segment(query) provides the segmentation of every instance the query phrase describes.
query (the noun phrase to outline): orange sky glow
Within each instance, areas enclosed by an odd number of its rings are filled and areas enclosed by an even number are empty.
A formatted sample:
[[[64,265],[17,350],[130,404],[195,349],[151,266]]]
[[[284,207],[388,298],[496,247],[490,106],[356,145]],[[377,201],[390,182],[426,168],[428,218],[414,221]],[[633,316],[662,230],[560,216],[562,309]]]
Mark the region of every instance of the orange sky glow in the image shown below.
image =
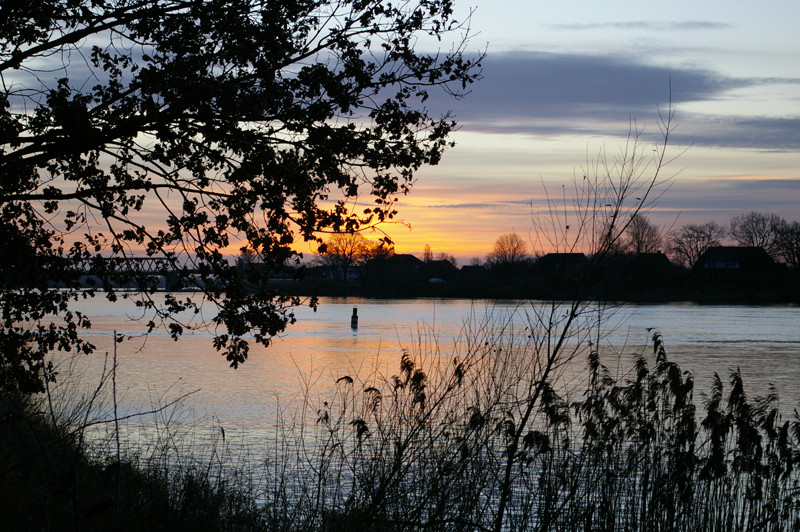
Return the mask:
[[[487,256],[497,236],[514,230],[533,244],[542,241],[534,232],[533,217],[545,209],[545,190],[555,202],[570,204],[573,182],[604,152],[611,162],[624,146],[630,132],[641,132],[639,147],[646,156],[661,141],[660,122],[670,110],[674,113],[663,186],[654,193],[659,198],[645,212],[664,234],[681,225],[714,221],[725,227],[733,216],[754,210],[800,221],[800,37],[794,25],[800,14],[800,2],[744,3],[723,11],[712,3],[675,0],[664,20],[647,3],[619,0],[602,3],[578,0],[568,9],[554,2],[511,0],[476,0],[477,6],[457,1],[458,17],[472,13],[471,27],[476,31],[469,49],[487,52],[483,77],[462,101],[435,94],[424,104],[432,116],[452,110],[460,128],[452,137],[457,146],[445,153],[439,165],[418,170],[411,193],[398,198],[396,220],[364,235],[377,241],[385,233],[394,241],[396,252],[421,256],[427,244],[435,254],[455,255],[461,265]],[[162,226],[164,217],[148,211],[142,218],[150,227]],[[309,259],[317,247],[297,241],[295,249]],[[534,254],[552,251],[541,244],[531,245]],[[354,208],[363,209],[372,201],[364,195]],[[234,242],[225,251],[236,256],[241,244]]]

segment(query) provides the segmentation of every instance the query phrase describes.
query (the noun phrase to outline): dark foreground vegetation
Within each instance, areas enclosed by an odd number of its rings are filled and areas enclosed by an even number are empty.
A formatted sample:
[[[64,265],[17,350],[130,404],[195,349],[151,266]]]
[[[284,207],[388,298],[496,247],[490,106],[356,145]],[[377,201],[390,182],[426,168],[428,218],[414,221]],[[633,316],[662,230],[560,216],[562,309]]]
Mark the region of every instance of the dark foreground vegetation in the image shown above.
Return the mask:
[[[800,416],[782,417],[774,389],[759,398],[747,396],[740,372],[732,370],[727,387],[718,376],[698,401],[693,390],[693,375],[668,360],[661,336],[654,334],[652,347],[628,358],[628,372],[611,372],[596,351],[589,352],[581,387],[569,390],[555,385],[566,374],[534,357],[540,346],[478,327],[463,346],[462,356],[452,360],[424,338],[402,354],[397,375],[363,382],[343,375],[324,404],[307,403],[298,423],[284,422],[262,466],[231,466],[223,440],[202,458],[175,455],[177,446],[167,438],[149,455],[121,451],[112,428],[110,440],[89,439],[91,403],[85,402],[70,415],[59,414],[47,397],[4,397],[0,436],[0,512],[5,530],[559,530],[726,530],[800,530]]]
[[[2,417],[0,421],[0,510],[3,531],[63,530],[198,531],[263,529],[253,494],[236,482],[236,476],[222,479],[209,463],[203,467],[193,464],[180,469],[164,467],[165,456],[152,455],[143,460],[135,455],[117,456],[109,445],[98,449],[97,442],[87,442],[84,438],[88,426],[85,419],[52,418],[41,398],[2,397]]]

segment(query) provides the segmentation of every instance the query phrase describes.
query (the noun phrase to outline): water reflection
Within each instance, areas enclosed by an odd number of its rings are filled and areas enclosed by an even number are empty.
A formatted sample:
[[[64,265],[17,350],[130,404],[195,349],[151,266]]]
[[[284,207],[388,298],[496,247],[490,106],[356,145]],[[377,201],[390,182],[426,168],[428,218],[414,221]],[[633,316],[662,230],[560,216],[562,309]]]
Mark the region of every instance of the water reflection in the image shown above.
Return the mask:
[[[218,423],[231,433],[238,431],[264,436],[270,434],[282,409],[305,400],[322,405],[336,380],[344,375],[369,379],[371,375],[395,375],[403,348],[410,348],[414,342],[435,346],[444,355],[451,357],[464,330],[464,323],[480,324],[491,320],[502,325],[513,321],[516,331],[523,331],[526,312],[533,313],[526,303],[455,300],[389,300],[323,299],[316,313],[305,307],[297,310],[298,322],[268,348],[253,345],[248,361],[234,371],[212,347],[210,331],[196,331],[175,342],[162,332],[124,342],[118,346],[117,399],[124,413],[150,409],[181,395],[198,390],[188,398],[192,413],[201,424]],[[765,393],[772,382],[782,397],[782,410],[787,413],[800,401],[800,340],[798,333],[800,309],[793,307],[701,306],[693,305],[645,305],[641,306],[609,306],[601,316],[605,335],[595,340],[612,371],[620,372],[630,367],[630,355],[648,349],[653,330],[662,332],[670,359],[695,374],[697,394],[706,390],[715,371],[726,381],[730,368],[740,368],[750,394]],[[133,334],[141,329],[141,324],[129,320],[135,309],[100,300],[81,303],[93,321],[93,337],[100,354],[79,358],[77,367],[89,389],[95,385],[103,366],[102,353],[113,351],[112,331]],[[569,368],[570,379],[582,373],[585,361],[579,360]],[[360,319],[357,331],[349,327],[353,307],[357,307]]]

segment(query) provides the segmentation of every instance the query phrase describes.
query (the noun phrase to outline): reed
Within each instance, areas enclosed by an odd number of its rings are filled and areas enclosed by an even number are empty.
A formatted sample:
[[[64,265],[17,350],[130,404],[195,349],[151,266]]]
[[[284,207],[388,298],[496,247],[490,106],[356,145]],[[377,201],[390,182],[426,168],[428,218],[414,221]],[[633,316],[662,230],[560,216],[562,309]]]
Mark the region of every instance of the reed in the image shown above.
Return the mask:
[[[118,415],[113,390],[115,364],[109,360],[98,382],[89,386],[70,372],[68,365],[62,366],[58,383],[48,381],[46,393],[31,396],[4,389],[0,395],[0,512],[5,530],[265,530],[253,479],[259,478],[245,461],[233,462],[230,446],[222,435],[210,439],[199,454],[199,447],[184,438],[192,432],[192,427],[178,422],[184,397],[154,406],[149,411],[128,415]],[[158,437],[145,446],[124,437],[135,433],[127,425],[146,419]]]
[[[398,373],[383,382],[384,388],[343,377],[339,380],[336,399],[323,405],[311,431],[319,445],[306,465],[301,497],[284,496],[280,521],[286,530],[494,530],[515,530],[681,530],[797,530],[800,526],[799,474],[794,465],[800,456],[800,415],[784,421],[777,409],[777,395],[771,389],[762,397],[748,398],[739,371],[732,371],[727,391],[718,375],[699,409],[695,403],[693,375],[668,359],[662,336],[656,333],[652,339],[652,351],[633,355],[629,371],[613,376],[596,351],[588,353],[584,390],[571,402],[557,392],[557,382],[533,380],[516,365],[537,353],[528,341],[509,341],[507,330],[502,341],[488,342],[467,367],[458,359],[448,367],[432,364],[433,375],[409,352],[402,353]],[[534,419],[517,442],[521,418],[534,392],[536,396]],[[504,512],[499,512],[502,500],[508,501]],[[510,481],[504,475],[511,463]]]

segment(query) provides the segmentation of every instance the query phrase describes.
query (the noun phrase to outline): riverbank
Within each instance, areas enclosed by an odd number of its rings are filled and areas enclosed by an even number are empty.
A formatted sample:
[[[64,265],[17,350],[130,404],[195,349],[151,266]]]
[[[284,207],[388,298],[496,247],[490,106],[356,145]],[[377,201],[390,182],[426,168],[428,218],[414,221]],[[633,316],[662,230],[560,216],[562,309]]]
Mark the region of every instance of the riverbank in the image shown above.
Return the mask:
[[[663,253],[615,254],[596,260],[579,253],[550,253],[534,260],[458,267],[447,260],[422,261],[411,255],[397,255],[352,266],[345,271],[323,266],[313,266],[282,271],[270,276],[276,288],[285,287],[287,294],[297,290],[306,295],[329,296],[351,296],[379,298],[433,297],[484,299],[587,300],[626,301],[636,303],[661,303],[688,302],[710,304],[775,304],[800,303],[800,273],[784,264],[775,262],[761,248],[713,248],[720,253],[713,260],[699,261],[690,269],[674,264]]]
[[[356,297],[381,299],[435,298],[504,300],[509,299],[546,300],[571,300],[576,293],[573,286],[535,284],[522,281],[488,281],[481,283],[452,282],[448,283],[417,283],[399,287],[370,285],[355,279],[345,283],[316,279],[276,286],[281,289],[304,296],[331,297]],[[646,286],[617,286],[591,291],[586,300],[615,301],[641,304],[680,303],[690,303],[710,305],[800,305],[800,278],[783,283],[704,283],[690,279],[680,279],[675,281]]]
[[[182,470],[168,470],[154,461],[140,462],[141,456],[118,457],[112,445],[97,449],[98,442],[85,440],[86,419],[67,420],[52,417],[43,396],[31,397],[6,396],[0,399],[0,513],[3,531],[49,530],[54,531],[92,530],[101,531],[166,531],[267,530],[256,511],[254,499],[240,490],[230,487],[230,479],[214,478],[211,468],[187,466]]]

